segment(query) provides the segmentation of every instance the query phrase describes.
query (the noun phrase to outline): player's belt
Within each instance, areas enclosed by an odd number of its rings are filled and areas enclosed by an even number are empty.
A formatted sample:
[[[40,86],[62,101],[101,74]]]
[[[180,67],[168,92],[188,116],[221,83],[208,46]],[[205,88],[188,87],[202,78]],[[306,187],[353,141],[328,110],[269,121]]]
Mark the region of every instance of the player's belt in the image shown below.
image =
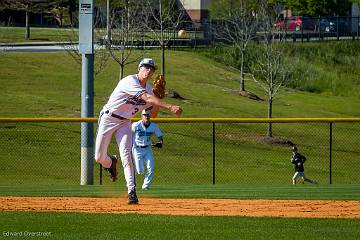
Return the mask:
[[[113,113],[111,113],[111,116],[115,118],[122,119],[120,120],[125,120],[126,118],[120,116]],[[106,110],[105,113],[108,114],[109,112],[109,110]]]
[[[149,145],[145,146],[135,146],[138,148],[147,148],[148,146]]]

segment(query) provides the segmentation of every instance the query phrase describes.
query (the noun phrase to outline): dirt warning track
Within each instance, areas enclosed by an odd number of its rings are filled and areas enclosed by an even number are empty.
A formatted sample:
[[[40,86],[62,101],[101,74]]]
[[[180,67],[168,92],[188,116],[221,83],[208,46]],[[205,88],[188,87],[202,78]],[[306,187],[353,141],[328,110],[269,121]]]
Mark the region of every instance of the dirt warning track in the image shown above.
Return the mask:
[[[47,212],[75,212],[98,213],[131,214],[150,214],[173,215],[200,216],[252,216],[310,218],[360,218],[360,201],[320,200],[249,200],[227,199],[176,199],[154,198],[140,198],[140,203],[137,205],[128,205],[125,197],[113,198],[96,198],[74,197],[22,197],[2,196],[0,199],[0,211],[24,211]]]

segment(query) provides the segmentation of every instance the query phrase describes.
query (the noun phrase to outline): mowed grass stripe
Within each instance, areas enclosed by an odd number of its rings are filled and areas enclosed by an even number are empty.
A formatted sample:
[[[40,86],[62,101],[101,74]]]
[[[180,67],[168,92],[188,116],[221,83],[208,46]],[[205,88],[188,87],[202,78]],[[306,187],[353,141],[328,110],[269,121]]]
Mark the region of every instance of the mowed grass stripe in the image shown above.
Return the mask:
[[[327,185],[323,186],[319,185],[275,186],[259,186],[225,185],[193,185],[189,186],[169,185],[154,185],[150,191],[138,191],[139,197],[180,198],[217,198],[240,199],[272,199],[325,200],[360,200],[360,185]],[[23,186],[0,186],[1,195],[14,196],[65,196],[100,197],[110,197],[126,195],[126,188],[120,183],[115,184],[100,186],[99,185],[91,186],[79,186],[73,185],[65,186],[53,186],[50,190],[48,186],[35,186],[31,185]]]
[[[23,212],[0,212],[0,219],[2,223],[1,229],[2,233],[11,232],[51,232],[51,239],[161,239],[212,239],[216,240],[223,239],[264,239],[268,240],[287,239],[291,236],[291,239],[330,239],[334,240],[341,239],[354,240],[359,238],[360,234],[360,219],[319,219],[281,218],[233,217],[197,217],[154,215],[142,215],[96,214],[68,213],[45,213]]]

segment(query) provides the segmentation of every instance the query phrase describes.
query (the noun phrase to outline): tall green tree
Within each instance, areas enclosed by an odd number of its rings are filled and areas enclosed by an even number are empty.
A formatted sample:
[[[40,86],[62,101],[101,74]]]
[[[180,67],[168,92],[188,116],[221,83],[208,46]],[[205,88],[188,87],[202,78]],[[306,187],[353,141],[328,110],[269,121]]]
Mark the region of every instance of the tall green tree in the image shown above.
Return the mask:
[[[258,0],[215,0],[217,1],[212,1],[209,8],[210,16],[213,19],[227,19],[235,14],[232,13],[237,12],[239,8],[244,8],[244,6],[246,6],[246,10],[249,11],[253,10],[255,11],[258,7]]]
[[[49,1],[43,0],[19,0],[15,1],[11,0],[2,0],[2,4],[1,4],[3,9],[7,9],[20,11],[24,11],[25,15],[25,24],[26,28],[25,33],[25,39],[30,39],[30,28],[29,15],[32,13],[38,13],[51,12],[51,11],[54,7],[59,5],[62,1],[63,0],[47,0]]]
[[[337,15],[341,16],[344,15],[348,15],[351,8],[352,0],[268,0],[270,4],[281,4],[287,9],[291,9],[294,15],[301,15],[318,16]]]

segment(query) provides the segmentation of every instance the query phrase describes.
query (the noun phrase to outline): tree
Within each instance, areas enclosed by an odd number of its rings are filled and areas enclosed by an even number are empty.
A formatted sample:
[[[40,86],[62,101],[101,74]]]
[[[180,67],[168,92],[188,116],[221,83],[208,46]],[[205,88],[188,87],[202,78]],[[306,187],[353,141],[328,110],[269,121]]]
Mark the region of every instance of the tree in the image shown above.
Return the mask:
[[[77,64],[82,65],[82,56],[79,52],[79,43],[78,45],[79,37],[78,20],[78,15],[74,15],[72,21],[71,27],[67,33],[67,40],[68,44],[63,44],[62,46],[66,51],[73,59]],[[105,67],[107,62],[109,59],[109,53],[100,46],[95,43],[94,50],[94,76],[98,75]],[[95,8],[94,13],[94,38],[96,42],[98,38],[102,36],[101,26],[102,24],[100,15],[100,11],[96,10],[98,8]]]
[[[120,67],[119,76],[120,81],[124,76],[124,70],[125,66],[133,62],[138,61],[141,56],[141,54],[135,57],[130,58],[134,52],[134,48],[139,42],[139,34],[142,28],[142,18],[140,6],[136,0],[124,0],[118,2],[117,8],[113,8],[108,12],[112,13],[108,16],[107,23],[108,21],[106,32],[104,35],[106,36],[105,41],[106,48],[110,54],[113,59],[118,63]],[[119,3],[123,3],[120,6]]]
[[[3,0],[2,4],[4,9],[8,9],[15,10],[24,11],[25,13],[25,24],[26,28],[25,35],[25,39],[30,39],[30,31],[29,14],[32,13],[38,13],[49,12],[55,7],[53,6],[58,6],[61,1],[62,0],[52,0],[48,1],[44,0],[19,0],[15,1],[9,0]]]
[[[227,43],[229,43],[235,46],[235,51],[239,52],[240,60],[240,93],[245,92],[245,71],[244,67],[245,59],[245,53],[248,45],[251,40],[255,37],[257,24],[253,7],[249,1],[245,0],[222,0],[222,1],[214,1],[210,9],[214,9],[213,16],[219,18],[218,25],[215,34],[216,38],[224,40]]]
[[[171,34],[177,30],[180,25],[184,12],[177,7],[177,0],[144,0],[142,5],[143,15],[143,28],[151,34],[146,37],[158,42],[161,48],[161,75],[165,76],[165,48],[171,38]]]
[[[70,26],[73,26],[74,22],[74,18],[73,13],[77,11],[78,7],[78,1],[76,0],[67,0],[67,5],[68,9],[69,19]]]
[[[339,16],[348,15],[351,7],[351,0],[269,0],[268,2],[273,5],[279,3],[283,5],[286,9],[290,9],[293,11],[293,15],[307,15],[317,17],[317,16],[332,15],[337,15]]]
[[[255,82],[261,86],[265,92],[267,96],[268,108],[267,115],[268,119],[273,117],[273,102],[278,91],[288,79],[290,70],[288,65],[285,64],[284,52],[285,48],[285,41],[281,40],[284,33],[274,29],[274,23],[279,18],[279,14],[264,0],[259,0],[259,7],[257,14],[259,25],[259,32],[263,33],[262,38],[258,46],[260,50],[257,52],[254,58],[255,60],[252,66],[252,76]],[[267,136],[273,138],[272,123],[268,123]]]

